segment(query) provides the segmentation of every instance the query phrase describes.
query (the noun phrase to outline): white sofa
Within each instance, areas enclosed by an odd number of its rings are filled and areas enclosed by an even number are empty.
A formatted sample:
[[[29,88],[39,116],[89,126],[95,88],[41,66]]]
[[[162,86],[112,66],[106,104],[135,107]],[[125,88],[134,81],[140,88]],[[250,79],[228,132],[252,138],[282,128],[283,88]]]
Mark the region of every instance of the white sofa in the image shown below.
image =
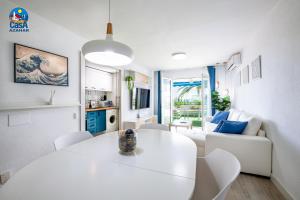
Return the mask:
[[[269,139],[265,137],[265,132],[261,129],[262,121],[257,117],[253,115],[233,109],[231,109],[229,115],[228,120],[235,121],[248,121],[248,124],[243,133],[244,134],[217,133],[213,132],[217,125],[209,122],[211,120],[206,121],[204,127],[205,127],[203,133],[194,133],[190,132],[184,134],[189,137],[196,143],[198,150],[198,156],[203,156],[211,152],[217,148],[223,149],[232,153],[238,158],[241,164],[241,171],[247,173],[255,174],[269,177],[271,173],[271,161],[272,143]]]

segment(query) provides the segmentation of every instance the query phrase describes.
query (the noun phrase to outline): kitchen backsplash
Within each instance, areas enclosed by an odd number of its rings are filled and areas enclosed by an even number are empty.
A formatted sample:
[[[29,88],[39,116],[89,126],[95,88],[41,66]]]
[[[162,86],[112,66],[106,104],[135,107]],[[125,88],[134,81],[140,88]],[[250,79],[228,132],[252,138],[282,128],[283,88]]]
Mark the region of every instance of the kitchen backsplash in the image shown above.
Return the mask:
[[[90,101],[95,101],[97,105],[98,106],[99,106],[101,101],[103,102],[104,101],[112,101],[112,94],[113,93],[104,91],[90,90],[86,89],[85,92],[85,97],[86,107],[90,107],[89,106]]]

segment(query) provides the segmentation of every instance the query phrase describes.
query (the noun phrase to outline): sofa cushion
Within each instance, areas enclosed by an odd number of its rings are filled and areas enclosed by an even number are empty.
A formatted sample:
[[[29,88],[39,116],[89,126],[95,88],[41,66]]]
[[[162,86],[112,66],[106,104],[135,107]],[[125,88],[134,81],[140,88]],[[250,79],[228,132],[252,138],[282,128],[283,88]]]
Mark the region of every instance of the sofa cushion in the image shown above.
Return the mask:
[[[230,112],[225,111],[221,111],[217,113],[216,113],[211,121],[211,123],[213,123],[217,124],[221,121],[223,120],[227,120],[229,113]]]
[[[229,111],[229,115],[227,119],[227,120],[234,121],[238,121],[239,117],[241,113],[241,112],[235,109],[230,109]]]
[[[212,133],[214,131],[218,124],[210,123],[211,122],[206,122],[205,125],[204,130],[206,135],[207,134]]]
[[[266,137],[266,132],[265,131],[260,129],[257,134],[257,136],[264,137]]]
[[[220,121],[216,128],[212,131],[214,132],[219,132],[219,130],[223,124],[224,122],[224,120]]]
[[[262,121],[258,118],[245,112],[243,112],[240,114],[239,121],[246,122],[248,122],[247,126],[243,132],[244,135],[249,135],[256,136],[258,132],[259,131],[262,124]]]
[[[221,124],[220,129],[219,127],[218,132],[223,133],[238,134],[242,134],[246,127],[248,123],[247,121],[245,122],[236,121],[232,121],[224,120]]]

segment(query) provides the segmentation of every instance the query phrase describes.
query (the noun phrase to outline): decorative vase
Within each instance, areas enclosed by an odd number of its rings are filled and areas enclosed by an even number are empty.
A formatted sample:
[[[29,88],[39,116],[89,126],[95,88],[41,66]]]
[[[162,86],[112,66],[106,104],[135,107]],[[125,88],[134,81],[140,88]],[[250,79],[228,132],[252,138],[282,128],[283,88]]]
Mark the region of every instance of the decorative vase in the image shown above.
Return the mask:
[[[128,130],[120,132],[119,137],[119,149],[123,152],[127,153],[132,152],[135,150],[136,146],[136,138],[135,133],[132,129],[128,129]]]
[[[51,90],[50,98],[48,104],[50,105],[54,105],[54,100],[55,90]]]

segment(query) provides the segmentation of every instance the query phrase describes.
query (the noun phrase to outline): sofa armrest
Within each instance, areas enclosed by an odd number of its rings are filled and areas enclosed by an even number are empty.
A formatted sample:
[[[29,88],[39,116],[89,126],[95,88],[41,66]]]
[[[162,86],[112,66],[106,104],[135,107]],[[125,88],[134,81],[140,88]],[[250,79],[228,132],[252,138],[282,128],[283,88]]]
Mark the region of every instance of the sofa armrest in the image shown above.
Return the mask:
[[[272,142],[268,138],[264,137],[244,135],[214,133],[206,135],[205,150],[206,155],[217,148],[220,148],[230,152],[237,157],[241,164],[241,171],[243,172],[261,175],[266,176],[270,176],[271,172],[271,164]]]

